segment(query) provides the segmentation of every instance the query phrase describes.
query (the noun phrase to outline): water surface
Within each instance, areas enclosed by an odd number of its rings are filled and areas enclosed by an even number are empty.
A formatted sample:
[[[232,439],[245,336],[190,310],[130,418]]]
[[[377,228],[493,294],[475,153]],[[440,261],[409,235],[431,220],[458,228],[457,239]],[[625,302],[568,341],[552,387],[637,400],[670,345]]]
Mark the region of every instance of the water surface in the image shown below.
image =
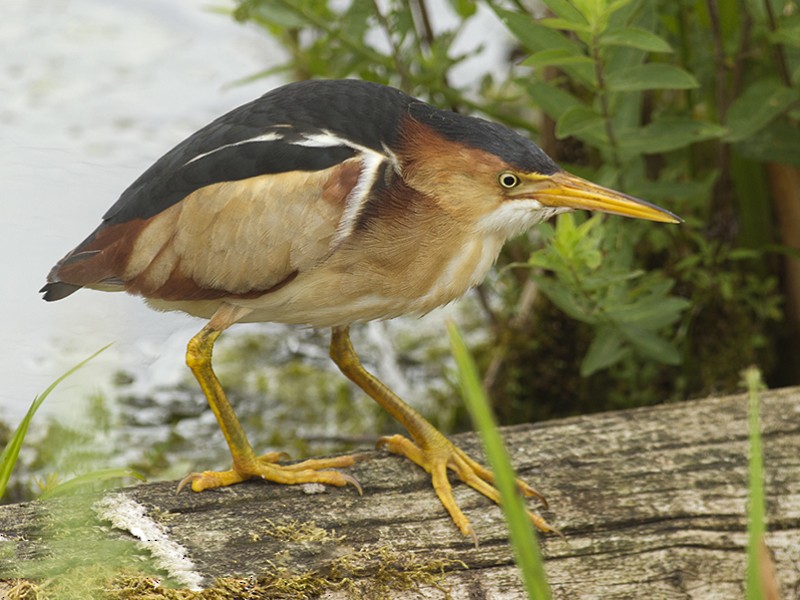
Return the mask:
[[[35,395],[66,368],[109,342],[115,344],[78,376],[67,381],[46,407],[68,416],[70,403],[94,386],[103,386],[118,367],[147,375],[147,385],[167,383],[183,376],[183,350],[188,337],[203,324],[184,315],[154,313],[135,297],[84,291],[56,303],[44,303],[37,292],[52,264],[88,234],[124,188],[158,156],[209,120],[280,83],[274,78],[239,86],[232,84],[277,60],[283,52],[260,32],[208,11],[206,0],[167,2],[160,0],[47,0],[3,0],[0,41],[0,201],[3,211],[0,244],[0,300],[3,336],[0,348],[0,419],[17,422]]]
[[[283,51],[263,33],[208,10],[208,0],[46,0],[3,0],[0,39],[0,201],[3,211],[0,244],[0,300],[3,336],[0,346],[0,420],[17,423],[35,395],[66,369],[108,343],[114,343],[102,356],[64,383],[43,409],[59,419],[79,418],[86,395],[93,390],[109,392],[116,371],[131,373],[134,383],[124,393],[144,395],[187,378],[184,362],[185,343],[204,323],[182,314],[153,312],[139,298],[84,290],[56,303],[44,303],[37,292],[51,266],[98,225],[101,216],[130,182],[169,148],[215,117],[281,83],[275,76],[238,86],[234,83],[285,59]],[[455,71],[454,81],[475,80],[500,62],[505,43],[500,24],[486,18],[461,35],[458,53],[483,43],[487,50]],[[414,396],[414,386],[397,366],[396,355],[382,324],[374,324],[360,330],[362,340],[373,347],[375,369],[399,392]],[[445,1],[431,3],[439,27],[452,27],[454,16]],[[444,332],[442,312],[431,317],[424,330]],[[277,326],[255,326],[281,335],[288,331]],[[417,321],[405,320],[408,328],[418,327]],[[325,353],[324,342],[316,353]]]

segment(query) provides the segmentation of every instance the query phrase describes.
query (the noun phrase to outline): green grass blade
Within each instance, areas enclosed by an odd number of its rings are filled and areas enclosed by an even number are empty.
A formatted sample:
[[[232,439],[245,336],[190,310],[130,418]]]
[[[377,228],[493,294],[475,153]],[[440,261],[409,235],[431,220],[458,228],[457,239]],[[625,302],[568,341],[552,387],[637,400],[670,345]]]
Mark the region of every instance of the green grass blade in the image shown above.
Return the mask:
[[[501,495],[502,501],[501,506],[505,514],[509,529],[510,538],[529,598],[537,600],[545,600],[551,597],[544,570],[537,540],[523,501],[516,485],[514,472],[510,460],[484,392],[473,360],[455,324],[448,321],[448,330],[453,355],[458,366],[458,374],[464,398],[474,422],[478,428],[486,451],[487,458],[495,475],[495,484]]]
[[[749,498],[748,521],[748,551],[746,593],[746,600],[763,600],[765,596],[763,588],[764,576],[762,572],[762,549],[765,542],[765,504],[763,482],[763,456],[761,444],[760,429],[759,393],[764,387],[759,369],[750,366],[743,374],[748,392],[749,434],[750,455],[749,460]]]
[[[3,497],[18,457],[31,420],[41,405],[58,384],[71,375],[108,348],[110,344],[105,346],[61,375],[41,394],[36,396],[25,416],[0,455],[0,498]]]
[[[145,477],[136,471],[128,468],[109,468],[94,471],[80,475],[58,484],[49,489],[45,490],[40,496],[41,500],[61,495],[65,495],[91,484],[112,479],[127,478],[135,478],[141,481],[145,481]]]

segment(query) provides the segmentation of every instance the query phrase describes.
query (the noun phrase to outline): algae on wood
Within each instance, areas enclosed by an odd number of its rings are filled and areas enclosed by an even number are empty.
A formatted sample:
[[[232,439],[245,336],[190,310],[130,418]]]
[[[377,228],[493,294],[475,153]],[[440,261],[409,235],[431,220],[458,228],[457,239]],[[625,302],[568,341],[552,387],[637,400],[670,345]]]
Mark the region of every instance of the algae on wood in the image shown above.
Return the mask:
[[[175,581],[200,581],[202,586],[217,586],[211,598],[234,597],[244,589],[278,597],[324,597],[524,598],[524,594],[512,558],[500,510],[468,487],[455,483],[455,496],[471,521],[481,543],[477,548],[458,532],[432,492],[427,475],[406,461],[380,452],[366,451],[364,460],[349,470],[364,486],[363,498],[353,490],[313,486],[285,487],[254,481],[221,490],[175,495],[175,482],[147,484],[108,493],[98,509],[97,499],[87,498],[109,521],[103,526],[88,521],[80,525],[121,544],[161,535],[181,551],[163,552],[160,568]],[[743,597],[746,564],[747,438],[747,397],[732,396],[566,419],[504,429],[505,439],[519,475],[547,495],[552,509],[542,514],[566,535],[542,537],[545,567],[555,598],[700,598],[710,600]],[[765,392],[761,405],[768,529],[766,539],[772,552],[783,597],[790,598],[800,586],[800,388]],[[46,527],[57,504],[30,503],[0,507],[0,572],[7,578],[24,573],[31,562],[65,550],[63,545],[52,548]],[[132,577],[117,579],[120,592],[136,598],[143,588],[155,593],[150,581]],[[458,437],[465,450],[478,453],[477,437],[472,434]],[[124,519],[114,511],[131,512],[136,507],[141,523]],[[191,597],[158,589],[159,597]],[[150,557],[163,544],[150,542]],[[88,549],[73,547],[75,556]]]

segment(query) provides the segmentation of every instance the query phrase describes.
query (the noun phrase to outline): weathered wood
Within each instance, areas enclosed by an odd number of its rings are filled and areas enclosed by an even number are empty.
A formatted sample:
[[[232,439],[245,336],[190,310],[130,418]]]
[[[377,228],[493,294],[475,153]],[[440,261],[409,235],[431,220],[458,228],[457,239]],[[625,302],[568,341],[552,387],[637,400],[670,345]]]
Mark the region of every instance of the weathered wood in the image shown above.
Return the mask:
[[[556,598],[730,599],[743,597],[745,571],[747,476],[747,399],[742,395],[566,419],[503,430],[518,474],[548,496],[551,509],[542,514],[563,531],[565,537],[547,536],[542,541],[548,577]],[[364,485],[363,498],[352,489],[326,489],[316,494],[313,486],[290,488],[253,481],[220,491],[175,494],[175,482],[147,484],[108,493],[93,509],[117,526],[102,531],[110,539],[144,539],[174,577],[188,585],[207,585],[214,577],[317,576],[312,592],[327,590],[326,599],[357,595],[442,598],[446,589],[453,598],[524,598],[498,508],[462,484],[455,484],[455,496],[470,519],[481,543],[478,548],[459,534],[432,493],[426,474],[399,458],[370,450],[351,471]],[[761,403],[769,542],[784,600],[800,595],[800,388],[766,392]],[[48,538],[39,527],[53,509],[42,502],[0,507],[0,531],[3,537],[0,572],[12,576],[14,567],[48,552]],[[437,589],[423,570],[443,564],[446,572]],[[477,437],[469,434],[457,440],[467,451],[478,453]]]

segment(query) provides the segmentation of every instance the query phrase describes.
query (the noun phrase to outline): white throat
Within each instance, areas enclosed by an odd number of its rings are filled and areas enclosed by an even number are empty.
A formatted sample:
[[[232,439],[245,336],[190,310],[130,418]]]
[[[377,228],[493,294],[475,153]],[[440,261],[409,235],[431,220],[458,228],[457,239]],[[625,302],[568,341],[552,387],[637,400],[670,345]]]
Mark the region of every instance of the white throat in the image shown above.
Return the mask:
[[[500,205],[497,209],[486,215],[477,223],[478,232],[484,235],[499,235],[504,239],[508,239],[555,215],[570,209],[562,207],[545,207],[539,201],[532,199],[524,199],[522,200],[509,200]]]

